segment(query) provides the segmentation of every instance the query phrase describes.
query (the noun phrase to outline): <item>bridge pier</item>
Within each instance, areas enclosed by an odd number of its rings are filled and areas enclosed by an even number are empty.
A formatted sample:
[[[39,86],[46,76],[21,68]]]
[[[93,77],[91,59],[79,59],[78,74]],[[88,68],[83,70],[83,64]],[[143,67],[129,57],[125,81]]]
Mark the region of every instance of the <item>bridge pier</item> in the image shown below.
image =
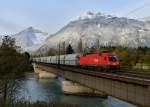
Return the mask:
[[[65,94],[69,94],[78,95],[83,96],[81,95],[90,96],[104,97],[108,97],[107,96],[106,94],[96,90],[92,89],[88,87],[86,87],[75,82],[68,80],[62,80],[61,82],[62,90]]]
[[[56,75],[52,73],[46,72],[47,71],[40,70],[39,75],[39,77],[40,79],[45,78],[56,78]]]
[[[38,76],[40,79],[47,78],[56,78],[56,74],[49,72],[46,71],[40,68],[34,63],[33,62],[32,66],[33,64],[34,72],[38,74]]]

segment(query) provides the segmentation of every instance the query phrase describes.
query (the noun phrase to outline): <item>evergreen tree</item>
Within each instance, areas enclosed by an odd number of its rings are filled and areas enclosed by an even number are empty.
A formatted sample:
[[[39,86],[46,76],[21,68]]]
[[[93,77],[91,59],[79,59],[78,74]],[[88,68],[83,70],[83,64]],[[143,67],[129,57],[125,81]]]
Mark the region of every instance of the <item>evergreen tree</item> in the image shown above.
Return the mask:
[[[74,53],[74,50],[73,50],[71,45],[69,44],[66,50],[66,54],[70,54]]]

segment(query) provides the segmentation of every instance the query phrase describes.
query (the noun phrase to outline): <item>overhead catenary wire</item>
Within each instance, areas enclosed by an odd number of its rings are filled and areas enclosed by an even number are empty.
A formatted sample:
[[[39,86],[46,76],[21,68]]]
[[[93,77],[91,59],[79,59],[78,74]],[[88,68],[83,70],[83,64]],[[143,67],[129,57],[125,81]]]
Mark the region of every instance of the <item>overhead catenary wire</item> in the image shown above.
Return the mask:
[[[128,16],[131,14],[132,14],[148,6],[150,6],[150,2],[148,3],[147,3],[141,6],[136,8],[124,15],[125,16],[127,17]]]

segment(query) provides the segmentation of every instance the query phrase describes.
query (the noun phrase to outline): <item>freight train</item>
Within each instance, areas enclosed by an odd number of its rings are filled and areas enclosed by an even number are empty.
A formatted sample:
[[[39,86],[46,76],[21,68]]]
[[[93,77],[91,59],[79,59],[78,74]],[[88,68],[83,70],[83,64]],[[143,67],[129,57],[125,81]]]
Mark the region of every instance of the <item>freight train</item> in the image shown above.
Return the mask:
[[[111,54],[113,53],[105,52],[100,53],[102,54],[94,53],[83,55],[78,53],[74,54],[59,55],[55,56],[39,57],[37,57],[33,58],[33,61],[36,62],[46,63],[57,64],[68,66],[71,66],[85,68],[94,68],[100,71],[108,71],[113,70],[117,71],[119,67],[119,61],[116,55]]]

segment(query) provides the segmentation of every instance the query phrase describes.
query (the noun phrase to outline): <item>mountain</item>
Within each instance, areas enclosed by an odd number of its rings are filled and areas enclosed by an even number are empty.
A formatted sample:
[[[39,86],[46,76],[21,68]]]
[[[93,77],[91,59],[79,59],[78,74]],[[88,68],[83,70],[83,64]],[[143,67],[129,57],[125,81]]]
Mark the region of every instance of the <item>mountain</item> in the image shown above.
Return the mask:
[[[143,17],[145,18],[141,18],[138,20],[146,21],[150,21],[150,17]]]
[[[28,52],[37,50],[41,45],[42,45],[46,38],[48,34],[39,30],[32,28],[34,27],[30,27],[14,35],[11,35],[11,37],[16,39],[16,42],[17,46],[21,46],[21,48],[25,51],[30,51]]]
[[[125,17],[118,17],[110,15],[105,15],[101,13],[85,12],[87,13],[82,14],[77,20],[73,21],[72,21],[57,32],[46,39],[46,41],[42,47],[39,49],[46,48],[43,46],[55,47],[58,45],[57,44],[65,41],[67,45],[67,43],[69,43],[73,46],[76,47],[80,39],[82,39],[82,40],[84,47],[91,47],[98,39],[100,44],[101,45],[121,45],[131,47],[146,46],[150,47],[150,28],[149,26],[150,24],[147,22],[134,19],[129,19]]]

